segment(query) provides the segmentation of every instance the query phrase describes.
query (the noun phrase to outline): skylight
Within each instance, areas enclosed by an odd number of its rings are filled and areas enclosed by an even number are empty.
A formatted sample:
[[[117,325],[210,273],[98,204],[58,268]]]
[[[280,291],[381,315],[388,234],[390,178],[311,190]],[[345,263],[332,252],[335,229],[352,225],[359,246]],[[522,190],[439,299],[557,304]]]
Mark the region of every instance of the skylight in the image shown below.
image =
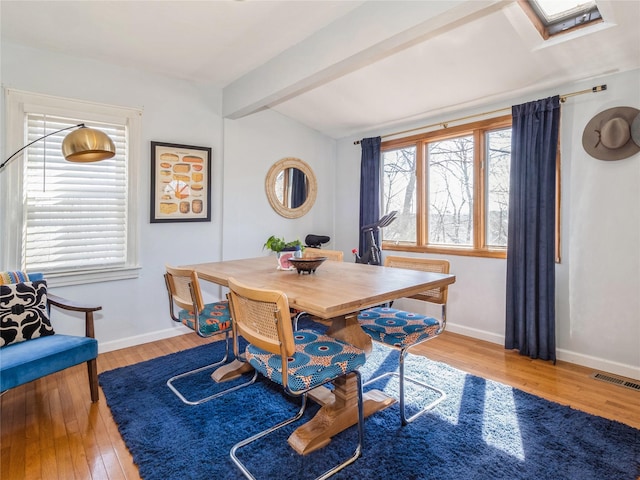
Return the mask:
[[[520,4],[541,34],[543,38],[547,39],[554,35],[567,32],[594,23],[603,21],[595,0],[519,0]]]

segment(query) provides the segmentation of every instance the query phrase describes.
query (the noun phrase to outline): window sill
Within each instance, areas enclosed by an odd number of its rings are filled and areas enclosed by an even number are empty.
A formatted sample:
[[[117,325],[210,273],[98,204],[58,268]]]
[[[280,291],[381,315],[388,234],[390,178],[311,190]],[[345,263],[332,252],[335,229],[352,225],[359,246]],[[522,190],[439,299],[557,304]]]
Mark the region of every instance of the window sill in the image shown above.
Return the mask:
[[[426,253],[447,255],[466,256],[489,258],[506,259],[507,255],[506,249],[478,250],[480,249],[448,247],[440,246],[436,247],[432,246],[421,246],[402,244],[383,243],[382,250],[389,251],[411,252],[418,253]]]
[[[129,267],[114,268],[101,270],[94,270],[81,272],[45,273],[48,287],[57,287],[77,285],[82,285],[90,283],[95,283],[138,278],[141,266],[133,266]]]

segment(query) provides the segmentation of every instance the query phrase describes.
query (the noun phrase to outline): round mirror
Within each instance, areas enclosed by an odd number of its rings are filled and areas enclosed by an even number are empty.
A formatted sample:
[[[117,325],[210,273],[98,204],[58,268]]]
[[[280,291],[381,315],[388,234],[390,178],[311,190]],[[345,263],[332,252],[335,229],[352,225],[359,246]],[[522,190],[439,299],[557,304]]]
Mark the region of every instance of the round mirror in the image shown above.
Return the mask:
[[[266,193],[270,204],[277,213],[286,218],[297,218],[306,214],[314,204],[317,192],[316,178],[310,167],[304,162],[298,158],[290,157],[278,161],[272,166],[267,174],[265,185]]]

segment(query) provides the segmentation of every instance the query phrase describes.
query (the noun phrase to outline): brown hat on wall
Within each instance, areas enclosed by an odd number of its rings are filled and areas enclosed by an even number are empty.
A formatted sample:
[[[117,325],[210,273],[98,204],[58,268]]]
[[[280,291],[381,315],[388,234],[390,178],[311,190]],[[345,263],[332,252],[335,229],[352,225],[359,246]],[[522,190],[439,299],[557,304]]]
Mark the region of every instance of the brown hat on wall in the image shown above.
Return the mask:
[[[597,159],[604,160],[620,160],[628,157],[640,151],[640,110],[632,107],[615,107],[600,112],[589,121],[585,127],[582,139],[583,147],[588,154]]]
[[[635,118],[631,126],[631,136],[633,141],[639,146],[640,146],[640,112]]]

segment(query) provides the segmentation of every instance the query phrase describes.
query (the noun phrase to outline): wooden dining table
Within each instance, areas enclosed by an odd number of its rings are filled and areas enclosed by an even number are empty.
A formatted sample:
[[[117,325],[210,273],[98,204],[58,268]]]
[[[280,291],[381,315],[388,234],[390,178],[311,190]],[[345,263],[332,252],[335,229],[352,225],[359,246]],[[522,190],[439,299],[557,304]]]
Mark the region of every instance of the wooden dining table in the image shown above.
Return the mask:
[[[201,279],[226,287],[230,277],[251,287],[278,290],[286,294],[291,308],[304,312],[329,322],[327,334],[361,348],[368,353],[373,348],[371,339],[358,324],[357,315],[361,310],[420,293],[433,288],[453,284],[455,280],[455,275],[327,260],[312,274],[300,274],[295,271],[276,270],[277,261],[272,255],[254,258],[194,264],[184,267],[195,269]],[[335,380],[333,390],[323,387],[314,390],[310,397],[322,406],[312,419],[295,430],[288,439],[289,444],[300,454],[310,453],[328,444],[333,436],[357,422],[357,383],[355,374]],[[365,392],[364,404],[365,416],[393,405],[395,400],[376,389]],[[237,359],[214,372],[213,378],[220,381],[232,378],[251,367]]]

